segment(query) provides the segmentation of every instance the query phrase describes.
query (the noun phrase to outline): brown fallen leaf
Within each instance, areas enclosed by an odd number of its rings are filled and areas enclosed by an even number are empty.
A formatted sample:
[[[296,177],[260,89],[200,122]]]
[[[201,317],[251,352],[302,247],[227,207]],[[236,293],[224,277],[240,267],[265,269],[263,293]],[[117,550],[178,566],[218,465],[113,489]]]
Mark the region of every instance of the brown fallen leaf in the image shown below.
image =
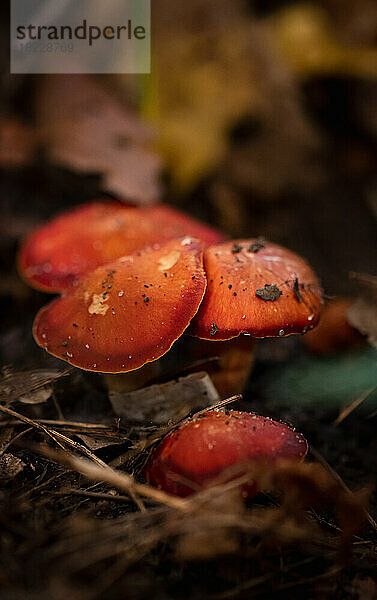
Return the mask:
[[[123,199],[139,203],[152,203],[159,199],[161,192],[159,177],[162,164],[158,156],[148,149],[148,145],[152,138],[152,129],[147,126],[130,110],[123,106],[114,93],[107,89],[95,78],[83,75],[50,76],[41,81],[36,93],[36,119],[41,132],[41,139],[51,160],[63,166],[79,172],[90,173],[98,173],[103,175],[103,190]]]
[[[13,435],[13,427],[8,426],[1,430],[0,433],[0,455],[4,454],[4,453],[8,447]]]
[[[323,4],[329,13],[334,24],[342,39],[353,44],[366,45],[373,45],[375,41],[375,34],[377,30],[377,3],[373,0],[360,0],[356,3],[352,0],[325,0]]]
[[[9,366],[2,367],[0,375],[0,394],[3,400],[10,402],[18,401],[25,404],[38,404],[47,401],[51,396],[53,389],[53,384],[56,380],[69,374],[72,369],[54,370],[49,370],[39,369],[18,371]]]
[[[124,444],[127,440],[126,436],[120,434],[118,435],[110,431],[107,435],[103,435],[96,433],[92,434],[92,433],[85,434],[81,433],[75,435],[91,450],[95,452],[100,449],[115,445],[119,445]]]
[[[177,420],[187,415],[191,410],[202,408],[216,403],[219,399],[219,395],[207,373],[203,372],[197,372],[167,383],[157,384],[133,391],[125,393],[110,391],[109,397],[115,413],[131,421],[142,423],[148,422],[158,425],[165,424],[170,420]]]
[[[107,146],[103,140],[98,142],[94,139],[88,138],[85,133],[86,126],[90,127],[90,123],[84,123],[76,126],[69,138],[65,136],[50,147],[50,157],[52,161],[70,169],[88,174],[93,173],[100,173],[103,177],[101,185],[104,191],[116,197],[142,204],[147,204],[157,201],[161,194],[160,184],[158,176],[161,169],[161,161],[157,155],[133,143],[125,147],[119,146]]]
[[[152,136],[152,130],[118,100],[115,94],[106,89],[99,79],[88,75],[49,75],[40,79],[36,90],[35,109],[37,123],[48,141],[60,138],[64,133],[64,129],[68,123],[78,124],[81,120],[85,120],[93,126],[97,125],[97,129],[89,132],[95,139],[107,142],[114,137],[132,141],[141,144],[149,141]],[[103,128],[98,130],[98,125]]]
[[[161,195],[161,186],[159,180],[159,175],[162,165],[161,159],[155,154],[136,146],[131,146],[128,148],[121,149],[117,152],[112,152],[109,158],[108,168],[105,171],[103,185],[103,190],[119,198],[132,199],[138,199],[139,203],[146,203],[157,202]]]
[[[20,473],[21,473],[26,465],[22,460],[9,453],[4,453],[0,458],[0,480],[8,480],[13,479]]]

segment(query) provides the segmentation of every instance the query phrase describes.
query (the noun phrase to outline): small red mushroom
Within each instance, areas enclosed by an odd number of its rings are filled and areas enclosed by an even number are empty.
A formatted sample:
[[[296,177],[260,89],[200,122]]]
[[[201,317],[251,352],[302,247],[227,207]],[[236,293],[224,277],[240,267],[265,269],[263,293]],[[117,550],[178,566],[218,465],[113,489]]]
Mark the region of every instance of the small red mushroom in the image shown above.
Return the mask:
[[[172,240],[160,246],[145,249],[98,268],[79,281],[78,285],[40,310],[35,319],[33,332],[36,342],[51,354],[85,370],[111,373],[132,371],[163,356],[183,333],[196,313],[205,292],[206,280],[203,269],[201,242],[192,238],[187,237],[180,240]]]
[[[320,285],[315,274],[306,262],[296,254],[278,245],[257,238],[223,242],[206,249],[204,253],[204,265],[208,282],[206,294],[198,312],[190,327],[190,334],[205,341],[197,342],[197,357],[216,355],[220,357],[219,370],[212,375],[215,385],[223,398],[242,391],[249,373],[253,357],[253,343],[244,339],[244,335],[256,338],[267,337],[282,337],[296,333],[304,333],[316,326],[319,319],[322,298]],[[234,340],[227,344],[223,342],[227,340]]]
[[[37,229],[24,243],[19,254],[19,270],[24,279],[33,287],[48,292],[61,292],[70,287],[81,277],[98,267],[148,246],[188,235],[200,239],[205,246],[216,243],[225,237],[221,233],[177,210],[161,204],[149,207],[134,207],[125,205],[119,202],[95,202],[82,205],[55,218]]]
[[[273,463],[281,459],[301,462],[305,457],[309,447],[303,435],[286,425],[265,417],[245,412],[214,410],[188,420],[183,426],[167,435],[156,448],[149,459],[145,469],[145,474],[147,481],[169,493],[184,497],[210,485],[221,472],[230,467],[244,464],[248,462]],[[257,482],[250,482],[243,491],[250,498],[258,492]]]
[[[304,333],[315,326],[319,319],[322,298],[320,285],[315,274],[306,262],[296,254],[282,247],[272,243],[253,239],[228,241],[207,248],[204,255],[204,265],[208,280],[208,284],[204,300],[192,325],[191,331],[194,336],[208,340],[227,340],[237,337],[242,333],[256,337],[280,337],[295,333]]]

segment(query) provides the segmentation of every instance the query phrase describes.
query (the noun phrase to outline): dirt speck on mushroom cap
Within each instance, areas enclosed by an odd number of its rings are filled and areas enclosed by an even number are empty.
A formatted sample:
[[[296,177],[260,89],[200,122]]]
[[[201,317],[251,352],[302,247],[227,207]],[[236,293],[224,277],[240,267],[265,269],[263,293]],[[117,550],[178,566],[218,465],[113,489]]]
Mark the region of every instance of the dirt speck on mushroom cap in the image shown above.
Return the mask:
[[[224,340],[236,337],[242,333],[257,337],[272,337],[306,332],[318,323],[322,299],[322,291],[317,277],[305,260],[296,254],[278,245],[265,241],[256,253],[249,250],[258,240],[244,239],[221,243],[206,249],[204,253],[204,265],[208,280],[207,290],[200,308],[190,328],[190,334],[203,339]],[[279,292],[267,298],[259,291],[264,289]],[[218,328],[215,336],[211,330],[213,321]],[[237,253],[233,252],[236,245]]]
[[[305,437],[287,425],[259,415],[230,410],[215,410],[203,414],[186,422],[182,427],[166,436],[159,445],[149,459],[145,471],[148,481],[173,494],[184,496],[191,494],[195,489],[204,487],[223,470],[235,465],[241,465],[248,461],[274,462],[280,459],[300,461],[305,458],[308,448]],[[180,475],[183,481],[190,481],[194,484],[192,488],[179,481]],[[257,486],[248,489],[250,495],[251,490],[256,494]]]
[[[180,337],[197,311],[205,291],[206,279],[203,268],[201,242],[187,237],[182,240],[174,240],[119,259],[110,264],[100,267],[83,278],[78,285],[40,310],[35,319],[33,332],[36,342],[51,354],[85,370],[114,373],[131,371],[159,358],[167,352],[176,339]],[[162,271],[158,266],[174,253],[176,259],[169,269]]]

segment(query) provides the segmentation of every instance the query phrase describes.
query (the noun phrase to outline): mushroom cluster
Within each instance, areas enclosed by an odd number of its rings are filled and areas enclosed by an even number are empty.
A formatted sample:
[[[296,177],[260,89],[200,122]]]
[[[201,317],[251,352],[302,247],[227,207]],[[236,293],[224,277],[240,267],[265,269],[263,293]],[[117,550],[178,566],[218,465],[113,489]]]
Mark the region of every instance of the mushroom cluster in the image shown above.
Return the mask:
[[[141,208],[116,203],[95,202],[77,208],[58,217],[35,231],[22,246],[19,257],[19,267],[24,279],[35,287],[62,295],[40,310],[35,320],[33,332],[36,342],[49,353],[82,369],[106,373],[124,373],[136,370],[162,357],[185,332],[197,339],[201,353],[209,344],[217,343],[216,351],[225,364],[229,359],[229,349],[243,348],[242,352],[250,356],[252,343],[243,336],[258,338],[304,333],[318,324],[321,302],[321,288],[316,276],[304,260],[289,250],[260,239],[226,241],[221,233],[172,208],[163,205]],[[232,382],[224,382],[222,394],[234,391]],[[249,368],[249,359],[243,362]]]
[[[36,342],[49,353],[82,369],[104,373],[140,373],[149,362],[154,364],[186,333],[195,340],[200,354],[213,344],[220,359],[220,371],[212,377],[221,394],[225,396],[243,386],[252,358],[252,338],[283,336],[305,332],[317,325],[321,304],[321,288],[316,276],[304,260],[292,252],[259,238],[227,241],[220,232],[164,205],[138,208],[117,203],[94,202],[77,208],[58,217],[35,231],[22,246],[19,257],[19,268],[25,280],[38,289],[61,294],[41,309],[35,318],[33,332]],[[301,461],[308,451],[305,439],[288,426],[260,416],[234,411],[211,411],[188,421],[163,439],[150,457],[145,470],[147,480],[171,493],[184,496],[208,486],[226,469],[252,462],[271,464],[280,459]],[[258,492],[258,483],[252,480],[244,488],[244,494],[250,497]]]
[[[208,340],[228,340],[244,334],[257,338],[268,337],[281,337],[295,333],[305,333],[318,323],[321,300],[321,292],[319,284],[312,270],[304,260],[292,252],[275,244],[250,239],[248,240],[228,241],[206,248],[204,255],[204,265],[207,278],[207,291],[203,302],[192,326],[192,331],[195,336]]]

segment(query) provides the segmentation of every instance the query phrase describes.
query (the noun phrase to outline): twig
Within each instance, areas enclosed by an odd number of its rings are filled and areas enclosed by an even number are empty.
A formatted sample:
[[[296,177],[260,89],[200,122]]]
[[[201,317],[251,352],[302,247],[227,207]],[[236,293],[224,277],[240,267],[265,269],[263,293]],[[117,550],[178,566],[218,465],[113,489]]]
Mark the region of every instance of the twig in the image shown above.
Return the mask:
[[[58,427],[67,427],[80,429],[87,430],[113,431],[113,427],[111,425],[107,425],[99,423],[87,423],[76,421],[59,420],[43,419],[38,419],[38,423],[48,425],[52,425]],[[21,425],[18,420],[9,420],[0,422],[0,427],[6,427],[12,425]]]
[[[369,389],[364,392],[350,404],[342,410],[336,419],[334,420],[333,425],[336,426],[345,420],[356,408],[376,390],[377,386]]]
[[[66,475],[66,472],[60,472],[62,473],[55,474],[48,479],[26,491],[25,493],[20,496],[19,497],[20,500],[24,500],[28,498],[33,494],[38,491],[39,492],[43,489],[47,487],[55,481],[62,477],[62,476]]]
[[[37,421],[35,421],[11,409],[0,405],[0,411],[20,420],[29,425],[42,431],[52,439],[61,449],[65,450],[64,444],[65,444],[76,450],[78,450],[97,464],[102,467],[107,465],[87,448],[83,445],[74,441],[60,433],[54,430],[51,430],[44,425]]]
[[[4,406],[0,405],[0,411],[9,415],[29,425],[42,431],[52,439],[56,443],[64,450],[64,447],[55,437],[53,432],[43,425],[38,422],[33,420],[10,409]]]
[[[217,403],[204,408],[196,412],[192,416],[186,416],[173,423],[161,427],[151,435],[134,443],[132,447],[124,453],[114,459],[110,463],[111,467],[118,468],[137,454],[142,452],[156,444],[160,439],[179,427],[183,426],[186,422],[192,418],[197,417],[207,412],[222,408],[229,404],[242,399],[242,394],[237,394],[226,399],[221,400]]]
[[[31,427],[29,428],[24,430],[19,433],[11,439],[9,441],[0,451],[0,457],[3,456],[10,446],[16,441],[22,437],[26,434],[33,430],[33,428]]]
[[[300,580],[288,582],[279,586],[275,589],[280,591],[281,590],[287,589],[298,586],[305,585],[312,583],[314,583],[319,580],[334,576],[341,572],[344,568],[337,566],[323,573],[317,575],[313,577],[301,579]]]
[[[375,417],[376,415],[377,417],[377,410],[374,411],[367,416],[366,419],[371,419]]]
[[[207,407],[193,414],[195,415],[192,416],[196,417],[204,413],[222,408],[227,405],[231,403],[233,403],[242,399],[242,394],[237,394],[228,398],[221,400],[217,403],[213,405]]]
[[[256,577],[249,580],[245,581],[238,585],[221,593],[210,596],[215,600],[226,600],[227,598],[231,598],[238,595],[242,592],[257,587],[262,584],[265,583],[274,578],[274,573],[268,573],[268,574]],[[286,583],[274,588],[274,590],[281,590],[314,582],[318,580],[330,577],[340,572],[343,569],[339,566],[310,578],[302,579]],[[310,557],[291,566],[291,569],[314,561],[316,557]],[[281,571],[285,572],[286,568]]]
[[[100,500],[104,500],[125,502],[129,502],[130,499],[129,496],[121,495],[114,495],[109,493],[105,493],[93,492],[88,490],[80,489],[75,489],[71,488],[66,490],[54,491],[45,492],[54,496],[66,496],[71,495],[83,497],[92,498]]]
[[[273,579],[274,575],[273,573],[268,573],[268,574],[256,577],[243,582],[240,584],[225,591],[211,596],[215,600],[226,600],[227,598],[231,598],[238,595],[242,592],[249,590],[269,581],[269,580]]]
[[[183,511],[187,510],[188,504],[186,501],[145,484],[138,484],[131,475],[122,472],[116,471],[105,463],[99,466],[76,456],[69,454],[63,454],[52,450],[46,447],[43,448],[39,446],[34,448],[35,451],[66,466],[93,481],[106,483],[123,491],[128,494],[133,493],[139,494],[151,500]]]
[[[54,392],[54,389],[51,394],[51,397],[57,413],[59,419],[64,420],[64,416],[62,410]]]

